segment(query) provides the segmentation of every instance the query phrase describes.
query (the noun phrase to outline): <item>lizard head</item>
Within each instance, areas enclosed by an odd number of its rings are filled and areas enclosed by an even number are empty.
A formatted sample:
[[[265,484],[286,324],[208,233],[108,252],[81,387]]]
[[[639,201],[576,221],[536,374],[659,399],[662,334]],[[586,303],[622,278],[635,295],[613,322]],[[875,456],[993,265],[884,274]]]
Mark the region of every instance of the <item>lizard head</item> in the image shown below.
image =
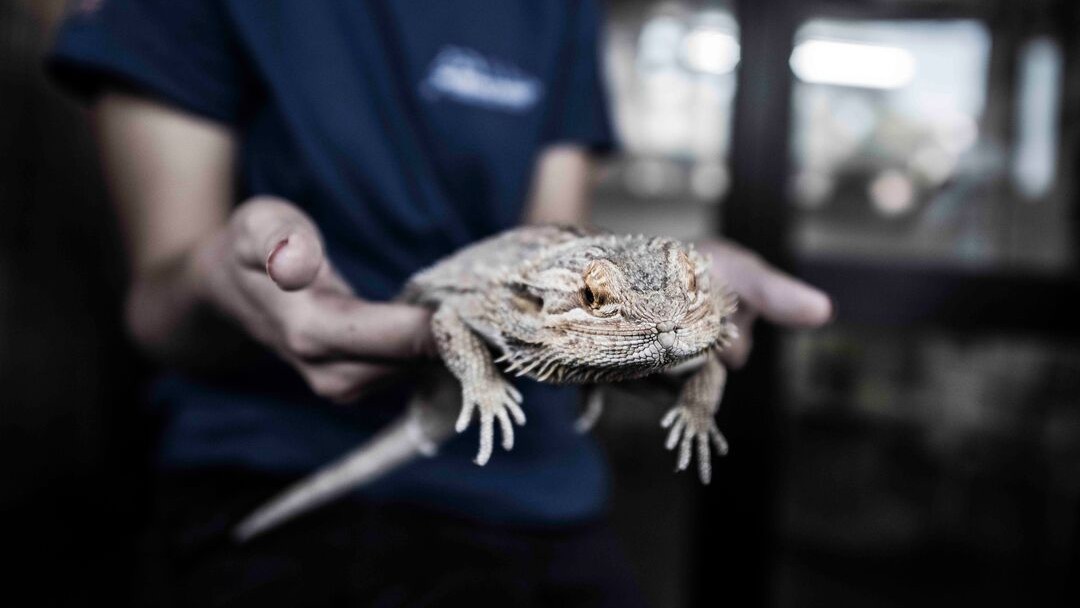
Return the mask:
[[[587,382],[629,379],[644,376],[699,356],[711,348],[724,348],[735,338],[736,330],[729,318],[735,309],[735,297],[709,279],[707,260],[679,242],[661,238],[597,236],[555,248],[539,257],[516,283],[517,310],[533,322],[518,325],[532,328],[528,335],[511,344],[504,359],[511,361],[509,369],[538,379],[559,382]]]

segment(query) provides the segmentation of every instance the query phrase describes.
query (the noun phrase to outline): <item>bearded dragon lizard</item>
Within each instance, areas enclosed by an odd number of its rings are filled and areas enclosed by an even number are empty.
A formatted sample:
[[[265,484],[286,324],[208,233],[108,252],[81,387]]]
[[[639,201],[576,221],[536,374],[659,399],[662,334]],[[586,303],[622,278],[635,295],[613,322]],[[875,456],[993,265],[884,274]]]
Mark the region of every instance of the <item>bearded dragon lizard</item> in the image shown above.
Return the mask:
[[[737,300],[721,285],[711,285],[707,261],[691,248],[671,239],[616,235],[570,227],[532,226],[507,231],[463,249],[411,277],[398,300],[434,309],[431,325],[440,358],[451,376],[431,380],[417,391],[405,414],[373,439],[301,481],[253,513],[236,528],[235,536],[242,541],[380,476],[420,454],[430,455],[454,431],[463,432],[477,413],[480,427],[480,444],[475,463],[484,466],[492,454],[496,423],[501,429],[502,448],[513,449],[515,425],[526,424],[520,392],[505,378],[509,373],[545,382],[590,384],[635,379],[680,366],[697,367],[683,385],[675,406],[662,418],[668,450],[679,446],[677,470],[687,469],[695,444],[701,481],[709,484],[711,473],[710,444],[722,455],[729,449],[714,420],[722,395],[727,373],[717,354],[738,336],[731,319]],[[591,397],[578,429],[587,430],[600,414],[600,400]]]

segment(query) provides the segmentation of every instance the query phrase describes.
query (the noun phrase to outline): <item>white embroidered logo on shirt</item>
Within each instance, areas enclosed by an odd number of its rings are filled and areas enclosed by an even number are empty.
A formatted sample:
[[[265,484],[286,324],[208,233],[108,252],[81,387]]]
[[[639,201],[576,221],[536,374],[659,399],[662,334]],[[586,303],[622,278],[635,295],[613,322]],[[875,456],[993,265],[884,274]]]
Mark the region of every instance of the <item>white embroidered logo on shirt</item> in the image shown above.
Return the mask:
[[[75,16],[81,16],[85,17],[95,15],[100,11],[104,4],[104,0],[71,0],[67,6],[68,14]]]
[[[513,112],[525,112],[535,106],[543,92],[543,85],[539,80],[509,63],[488,57],[470,49],[448,45],[442,49],[432,62],[424,79],[420,84],[420,90],[424,97],[433,100],[445,97],[464,103],[492,109]]]

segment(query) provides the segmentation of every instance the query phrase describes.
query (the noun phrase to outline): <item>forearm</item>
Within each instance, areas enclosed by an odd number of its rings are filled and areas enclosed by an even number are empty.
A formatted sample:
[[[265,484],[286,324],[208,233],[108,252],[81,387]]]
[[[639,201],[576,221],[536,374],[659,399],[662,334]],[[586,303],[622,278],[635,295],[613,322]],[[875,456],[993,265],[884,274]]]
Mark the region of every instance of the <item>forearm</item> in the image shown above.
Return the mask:
[[[139,97],[106,92],[92,110],[106,177],[123,227],[128,254],[131,283],[127,294],[125,316],[128,330],[141,350],[162,363],[185,366],[215,366],[235,350],[239,333],[217,318],[205,295],[209,270],[225,236],[232,202],[235,140],[228,128]]]
[[[523,222],[527,224],[553,223],[558,224],[587,224],[590,219],[590,187],[593,162],[585,148],[564,145],[547,148],[539,155],[534,172],[529,198]]]
[[[129,333],[140,350],[160,364],[206,373],[225,370],[247,359],[254,352],[253,343],[235,324],[227,321],[211,304],[206,293],[211,266],[223,253],[225,230],[221,229],[183,253],[136,273],[128,289],[125,305],[125,321]]]

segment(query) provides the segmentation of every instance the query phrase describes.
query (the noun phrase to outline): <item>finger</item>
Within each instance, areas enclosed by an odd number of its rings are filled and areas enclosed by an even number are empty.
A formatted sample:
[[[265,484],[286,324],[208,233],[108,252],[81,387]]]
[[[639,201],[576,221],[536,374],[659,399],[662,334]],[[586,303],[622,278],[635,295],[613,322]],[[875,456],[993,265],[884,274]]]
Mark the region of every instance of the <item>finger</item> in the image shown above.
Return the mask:
[[[493,414],[481,411],[480,420],[480,447],[475,462],[478,465],[483,466],[489,461],[493,448]]]
[[[517,425],[522,426],[526,424],[526,417],[524,412],[518,402],[511,401],[506,404]]]
[[[234,214],[232,223],[236,253],[242,264],[254,270],[265,271],[278,286],[287,291],[294,291],[308,286],[314,281],[324,263],[324,253],[321,239],[314,223],[295,206],[285,201],[268,197],[260,197],[251,200],[240,206]]]
[[[689,464],[691,455],[691,442],[694,436],[690,433],[685,433],[680,444],[679,450],[679,456],[677,466],[677,470],[681,471],[686,469]]]
[[[660,423],[662,428],[668,428],[676,419],[679,413],[679,407],[673,407],[667,412],[663,418]]]
[[[733,317],[733,321],[738,329],[738,336],[726,347],[720,351],[720,359],[727,366],[734,369],[740,369],[745,365],[750,355],[753,345],[753,324],[757,316],[755,312],[747,307],[737,311]]]
[[[495,414],[500,424],[502,433],[502,446],[504,450],[508,451],[512,449],[514,445],[514,429],[508,413],[506,409],[501,409]]]
[[[713,257],[713,273],[728,285],[739,297],[742,303],[759,311],[763,317],[772,322],[795,327],[816,327],[824,324],[831,319],[833,312],[831,300],[825,293],[777,269],[757,256],[737,245],[725,243],[713,243],[702,247]]]
[[[354,389],[343,395],[342,403],[352,403],[393,382],[408,372],[399,366],[362,363],[358,363],[359,368],[354,374],[351,380]]]
[[[341,362],[313,364],[293,359],[293,364],[298,367],[313,392],[326,399],[336,403],[351,403],[383,383],[404,372],[400,367],[356,362]]]
[[[699,465],[699,478],[703,484],[708,485],[711,480],[711,457],[709,447],[709,439],[707,435],[702,433],[696,436]]]
[[[324,263],[317,274],[316,278],[312,285],[323,288],[327,291],[341,294],[352,295],[353,291],[351,287],[339,273],[328,263]]]
[[[729,449],[728,443],[726,439],[720,431],[714,427],[709,430],[709,434],[715,445],[717,450],[717,453],[722,456],[727,454]]]
[[[685,420],[681,417],[670,429],[665,442],[665,449],[672,450],[678,442],[680,436],[685,425]]]
[[[302,335],[296,336],[295,345],[304,347],[303,352],[313,357],[351,357],[369,360],[404,361],[433,357],[437,352],[431,329],[431,310],[411,305],[367,302],[351,296],[335,293],[320,293],[315,296],[313,307],[297,325],[297,331]]]
[[[455,430],[458,434],[464,432],[467,428],[471,420],[472,414],[475,404],[473,400],[467,396],[463,400],[462,406],[455,424]]]
[[[523,401],[523,397],[520,391],[516,387],[511,384],[507,384],[507,391],[511,396],[515,403],[519,404]]]

